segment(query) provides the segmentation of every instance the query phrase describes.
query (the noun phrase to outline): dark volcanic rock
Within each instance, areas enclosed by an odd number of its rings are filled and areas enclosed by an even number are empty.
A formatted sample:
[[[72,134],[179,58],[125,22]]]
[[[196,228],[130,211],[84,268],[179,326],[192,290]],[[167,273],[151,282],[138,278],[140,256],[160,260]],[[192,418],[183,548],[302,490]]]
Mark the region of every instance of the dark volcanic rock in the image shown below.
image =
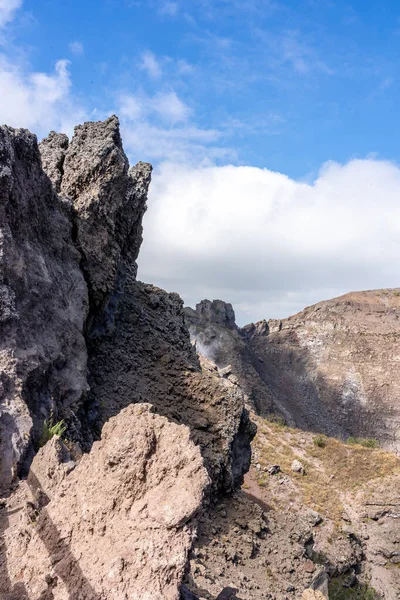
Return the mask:
[[[219,300],[210,301],[204,300],[196,305],[196,310],[185,307],[185,318],[192,341],[196,343],[196,348],[200,355],[204,356],[214,362],[223,372],[229,365],[230,378],[236,378],[245,395],[246,403],[258,413],[263,414],[273,412],[273,402],[271,392],[259,375],[258,371],[261,363],[251,350],[247,340],[256,335],[267,335],[269,326],[265,323],[262,327],[254,325],[248,326],[245,331],[239,329],[235,322],[235,316],[232,306]]]
[[[229,491],[241,485],[244,473],[248,470],[250,461],[250,442],[256,432],[244,407],[243,394],[238,386],[226,379],[220,378],[217,371],[204,366],[202,371],[184,321],[183,304],[178,294],[169,294],[153,286],[128,280],[116,314],[114,327],[101,335],[95,337],[89,345],[89,360],[92,409],[99,430],[104,422],[130,403],[150,402],[159,413],[178,423],[188,425],[191,430],[193,440],[199,444],[215,488]]]
[[[131,169],[122,147],[118,118],[112,117],[105,121],[77,126],[70,144],[65,136],[53,132],[40,145],[40,156],[36,138],[26,131],[2,128],[0,152],[2,203],[0,221],[3,240],[0,294],[2,329],[1,425],[2,485],[9,485],[13,473],[28,451],[31,458],[45,419],[66,419],[69,437],[78,441],[88,450],[106,420],[131,403],[150,401],[160,413],[189,427],[195,442],[200,445],[215,488],[227,491],[239,486],[250,461],[250,441],[255,431],[244,408],[242,392],[235,383],[208,371],[203,373],[184,322],[182,302],[178,296],[136,282],[136,260],[142,239],[142,222],[152,166],[141,162]],[[235,329],[233,307],[217,302],[204,309],[204,313]],[[90,395],[87,379],[87,344],[89,353]]]
[[[25,130],[16,130],[6,127],[0,128],[0,230],[1,240],[0,269],[1,351],[0,420],[0,487],[7,487],[21,462],[31,457],[45,418],[66,419],[72,428],[70,433],[79,439],[79,424],[76,415],[85,398],[87,388],[87,355],[84,332],[101,311],[102,325],[111,323],[126,273],[136,274],[136,259],[141,243],[141,220],[146,207],[147,190],[150,182],[151,166],[141,163],[130,169],[121,145],[118,118],[112,117],[103,123],[88,123],[77,128],[70,144],[64,135],[53,132],[40,145],[40,155],[36,137]]]
[[[203,300],[197,305],[195,310],[186,307],[186,316],[188,324],[195,323],[209,324],[213,323],[230,328],[236,331],[237,327],[235,321],[235,314],[231,304],[220,300],[215,300],[211,301],[207,300]]]
[[[113,292],[128,269],[134,277],[136,273],[136,261],[142,240],[142,218],[146,208],[147,193],[151,176],[151,166],[146,163],[139,163],[130,169],[127,157],[123,151],[118,118],[114,116],[104,122],[92,123],[77,126],[64,161],[61,194],[73,202],[76,241],[82,256],[81,265],[87,280],[90,294],[91,308],[97,310],[102,307],[107,295]]]
[[[116,116],[104,122],[79,125],[70,144],[65,136],[52,132],[39,149],[35,137],[26,131],[0,127],[0,315],[1,333],[0,366],[0,487],[11,499],[0,503],[0,579],[0,589],[5,598],[84,598],[95,600],[113,596],[177,600],[187,558],[195,534],[198,511],[219,494],[234,492],[242,483],[251,461],[250,443],[256,430],[244,405],[243,393],[232,375],[197,357],[184,318],[183,304],[179,296],[136,281],[136,261],[142,239],[142,222],[152,167],[142,162],[130,169],[123,150]],[[55,438],[35,455],[45,419],[66,421],[68,450]],[[203,309],[209,318],[236,332],[232,307],[221,302]],[[11,489],[12,480],[22,466],[30,469],[28,478]],[[91,453],[81,457],[81,450],[72,440]]]
[[[84,278],[79,266],[80,256],[72,241],[72,224],[65,214],[48,177],[43,173],[36,137],[25,130],[0,127],[0,319],[1,325],[0,378],[0,488],[8,486],[18,466],[24,458],[30,445],[31,435],[38,436],[43,419],[53,410],[56,414],[67,415],[73,405],[78,402],[86,388],[86,347],[82,333],[87,311],[87,290]]]

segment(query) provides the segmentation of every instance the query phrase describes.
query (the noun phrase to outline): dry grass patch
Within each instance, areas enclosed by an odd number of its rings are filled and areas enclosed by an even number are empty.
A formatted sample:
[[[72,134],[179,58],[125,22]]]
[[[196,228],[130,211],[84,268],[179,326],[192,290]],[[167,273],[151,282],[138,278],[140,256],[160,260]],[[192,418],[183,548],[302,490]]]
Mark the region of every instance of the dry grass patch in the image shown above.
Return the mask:
[[[340,497],[343,493],[355,491],[363,486],[373,488],[374,483],[387,476],[400,472],[400,461],[395,455],[379,449],[347,444],[333,438],[323,436],[323,444],[315,444],[315,436],[299,430],[286,427],[284,429],[278,424],[263,420],[255,441],[261,465],[278,464],[283,472],[289,475],[301,491],[304,503],[338,523],[341,518],[343,510]],[[299,459],[305,468],[305,475],[295,474],[290,470],[293,459]],[[264,487],[268,484],[268,475],[262,472],[259,476],[259,484]]]

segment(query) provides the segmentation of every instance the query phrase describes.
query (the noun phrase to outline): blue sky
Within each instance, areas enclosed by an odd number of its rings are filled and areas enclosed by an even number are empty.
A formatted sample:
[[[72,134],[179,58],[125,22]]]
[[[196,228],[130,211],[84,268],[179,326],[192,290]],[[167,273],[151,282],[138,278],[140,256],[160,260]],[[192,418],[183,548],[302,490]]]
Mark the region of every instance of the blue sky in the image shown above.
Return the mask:
[[[355,288],[396,286],[400,275],[394,268],[387,273],[389,226],[386,222],[373,232],[364,221],[363,206],[381,203],[390,222],[393,206],[386,197],[396,198],[397,186],[382,199],[380,181],[373,176],[366,192],[363,186],[374,168],[381,177],[384,164],[395,170],[400,159],[398,98],[399,94],[400,5],[393,0],[378,1],[310,0],[78,0],[0,0],[0,121],[15,126],[27,126],[41,137],[53,128],[71,133],[73,125],[84,120],[102,119],[114,112],[120,116],[124,143],[131,161],[147,160],[155,164],[154,183],[145,224],[145,242],[140,265],[142,276],[179,293],[191,304],[202,295],[223,295],[237,304],[244,320],[293,312],[306,303]],[[212,219],[213,210],[204,200],[205,192],[229,219],[209,223],[218,240],[241,239],[241,221],[231,221],[245,201],[255,220],[266,205],[273,223],[277,219],[271,194],[279,194],[279,226],[293,228],[303,219],[297,193],[291,194],[292,186],[308,185],[307,203],[322,204],[316,212],[321,216],[335,209],[336,198],[345,198],[355,227],[353,238],[367,245],[371,235],[381,240],[376,257],[382,256],[379,268],[360,262],[353,264],[357,250],[338,245],[332,232],[328,273],[335,266],[331,282],[315,278],[302,289],[295,274],[284,268],[285,278],[293,279],[293,288],[279,281],[279,267],[274,281],[270,277],[271,260],[279,266],[292,262],[308,280],[310,258],[297,238],[290,249],[277,240],[275,247],[266,247],[263,240],[274,237],[270,224],[254,233],[250,222],[248,236],[258,235],[259,246],[243,265],[240,284],[208,277],[216,263],[219,271],[230,272],[234,254],[247,255],[246,239],[229,253],[224,245],[215,247],[215,255],[203,259],[193,215],[200,210]],[[227,164],[239,168],[241,197],[220,179]],[[314,191],[326,181],[330,177],[329,208]],[[159,218],[167,205],[173,236],[165,236]],[[346,180],[345,188],[336,187],[328,166],[332,161],[342,166],[336,181]],[[256,181],[260,171],[268,182],[255,186],[241,166],[253,168]],[[194,207],[184,223],[179,212],[186,202]],[[306,235],[319,239],[319,219]],[[202,189],[205,179],[215,175],[215,188]],[[255,291],[254,280],[266,281],[262,291]],[[177,270],[183,252],[189,265]],[[353,166],[355,179],[347,180],[348,165]],[[245,273],[254,271],[254,264],[259,264],[251,283]],[[174,241],[179,238],[186,239],[184,248]],[[174,177],[188,181],[184,189]],[[195,197],[187,198],[188,184]],[[277,183],[276,173],[286,175]],[[398,171],[390,171],[396,183]],[[283,199],[287,197],[283,221]],[[194,269],[196,278],[188,276]]]
[[[373,154],[378,157],[399,160],[400,149],[395,132],[400,126],[400,114],[395,104],[399,95],[400,9],[398,2],[306,0],[281,1],[247,0],[180,1],[88,0],[82,1],[26,0],[8,28],[7,45],[9,55],[23,54],[33,72],[51,73],[57,60],[70,60],[71,93],[90,119],[118,108],[118,94],[142,93],[145,97],[172,91],[187,107],[191,122],[200,130],[216,132],[208,146],[224,148],[217,157],[219,161],[254,165],[284,172],[298,178],[314,174],[327,159],[341,161]],[[182,127],[183,121],[163,121],[162,126]],[[149,148],[141,159],[160,160]],[[151,120],[159,122],[154,113]]]

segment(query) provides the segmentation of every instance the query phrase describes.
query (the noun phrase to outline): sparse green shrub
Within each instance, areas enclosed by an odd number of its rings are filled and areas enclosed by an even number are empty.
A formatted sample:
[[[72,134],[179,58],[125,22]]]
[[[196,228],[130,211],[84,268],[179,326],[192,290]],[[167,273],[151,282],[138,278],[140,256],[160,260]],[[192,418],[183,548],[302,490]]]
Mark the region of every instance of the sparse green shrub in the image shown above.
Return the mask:
[[[400,296],[400,291],[398,290],[394,290],[393,293],[393,295],[397,297]]]
[[[59,422],[53,423],[52,416],[49,420],[45,420],[43,424],[43,428],[41,436],[39,440],[39,448],[43,447],[52,437],[56,435],[62,438],[67,428],[63,420],[57,421]]]
[[[271,423],[273,423],[278,426],[283,428],[287,426],[285,419],[280,415],[274,414],[270,414],[269,416],[268,414],[267,420]]]
[[[379,446],[379,441],[373,438],[359,438],[351,436],[347,439],[347,444],[352,445],[360,445],[367,448],[378,448]]]
[[[327,555],[323,552],[319,551],[315,551],[313,550],[310,559],[316,564],[320,565],[324,565],[329,563],[329,559]]]
[[[321,434],[319,434],[313,438],[313,442],[315,446],[322,448],[324,448],[326,445],[327,441],[325,436]]]
[[[358,584],[353,587],[345,587],[345,576],[341,576],[335,577],[329,582],[329,600],[381,600],[381,597],[373,588],[366,584]]]

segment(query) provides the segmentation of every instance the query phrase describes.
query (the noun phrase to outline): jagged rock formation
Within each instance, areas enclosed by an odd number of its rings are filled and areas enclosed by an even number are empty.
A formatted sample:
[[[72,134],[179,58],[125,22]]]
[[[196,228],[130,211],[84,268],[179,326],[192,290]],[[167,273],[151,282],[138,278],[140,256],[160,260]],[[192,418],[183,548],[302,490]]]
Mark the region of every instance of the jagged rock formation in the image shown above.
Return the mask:
[[[88,123],[75,129],[74,137],[69,145],[66,136],[53,133],[39,145],[44,168],[48,170],[48,178],[42,169],[41,158],[35,137],[27,131],[2,127],[0,134],[1,204],[0,226],[2,238],[1,270],[2,372],[0,427],[0,487],[7,487],[19,465],[33,456],[33,446],[38,439],[44,418],[67,419],[78,440],[81,425],[76,417],[87,390],[87,352],[84,336],[96,316],[101,314],[104,322],[112,320],[118,295],[122,293],[123,281],[127,274],[136,275],[136,261],[142,238],[141,220],[146,207],[147,190],[150,182],[151,166],[141,163],[130,169],[122,147],[118,119],[112,117],[102,123]]]
[[[0,528],[3,535],[0,557],[0,595],[2,599],[56,600],[81,600],[178,598],[179,587],[196,526],[196,511],[216,493],[230,492],[240,486],[250,463],[250,442],[255,433],[238,383],[221,376],[213,365],[201,364],[191,344],[180,297],[136,281],[136,261],[142,239],[142,222],[152,167],[142,162],[130,169],[122,145],[117,117],[77,127],[70,143],[64,135],[53,132],[38,146],[35,136],[26,131],[0,127],[0,276],[1,367],[0,404],[0,488],[5,498],[0,505]],[[48,443],[34,459],[45,419],[66,421],[69,451],[58,440]],[[32,463],[27,480],[18,484],[17,475],[23,475]],[[28,499],[27,485],[33,489],[35,500]],[[80,458],[79,444],[88,454]],[[156,414],[143,404],[150,402]],[[14,510],[23,512],[14,519]]]
[[[75,132],[64,161],[61,188],[61,195],[72,201],[76,215],[74,221],[77,245],[82,255],[82,267],[88,283],[92,308],[97,309],[101,307],[109,294],[121,289],[122,281],[128,271],[136,277],[136,260],[142,241],[142,218],[146,208],[147,193],[151,175],[151,166],[145,163],[140,163],[129,169],[128,160],[123,150],[117,117],[111,117],[100,127],[95,123],[86,123],[75,128]]]
[[[6,531],[6,550],[0,561],[0,565],[7,561],[7,570],[0,569],[0,590],[9,590],[3,600],[51,598],[55,600],[107,599],[160,600],[178,600],[180,583],[195,530],[195,517],[201,506],[209,480],[199,449],[190,439],[190,431],[186,426],[170,423],[165,418],[152,413],[150,405],[140,404],[125,409],[104,426],[102,440],[94,444],[92,451],[84,456],[76,468],[62,477],[54,477],[56,473],[65,472],[66,456],[54,451],[60,442],[53,443],[53,452],[42,450],[34,459],[28,480],[31,492],[36,502],[31,513],[26,513]],[[28,484],[19,491],[29,497]],[[54,483],[49,489],[49,469]]]
[[[242,491],[237,491],[251,462],[250,442],[256,432],[244,403],[260,414],[282,413],[290,424],[339,436],[377,437],[388,447],[398,448],[397,355],[399,297],[397,290],[353,294],[309,308],[285,321],[263,321],[238,329],[231,304],[205,301],[185,313],[179,296],[136,281],[136,261],[142,238],[142,222],[152,167],[142,162],[130,169],[122,145],[117,117],[102,122],[78,126],[71,141],[54,131],[38,146],[35,137],[23,130],[0,127],[0,326],[0,487],[4,493],[0,506],[0,597],[5,600],[147,600],[276,599],[327,596],[327,587],[351,585],[368,592],[370,583],[389,599],[400,594],[398,572],[398,500],[393,491],[399,487],[400,469],[397,458],[378,450],[350,447],[334,439],[315,439],[311,433],[291,430],[256,416],[259,428],[252,468]],[[55,437],[36,454],[44,419],[66,419],[68,447]],[[30,466],[27,480],[15,481]]]
[[[1,324],[0,377],[0,489],[8,486],[30,447],[31,435],[36,436],[44,418],[58,406],[64,414],[78,402],[86,388],[86,346],[82,333],[88,305],[87,287],[79,266],[80,256],[72,241],[72,225],[41,166],[40,156],[35,136],[24,130],[0,127],[0,320]]]
[[[143,284],[130,279],[126,284],[125,293],[120,301],[113,328],[89,341],[90,396],[93,402],[89,409],[95,416],[95,423],[98,428],[111,416],[118,413],[123,407],[132,402],[151,402],[159,413],[178,423],[190,426],[192,438],[200,447],[211,475],[214,487],[228,491],[240,486],[250,463],[250,450],[249,441],[254,436],[255,430],[244,407],[242,390],[236,384],[219,376],[217,370],[203,370],[190,340],[184,320],[182,299],[176,294],[169,294],[153,286]]]
[[[245,395],[247,404],[259,413],[272,412],[274,407],[272,394],[258,373],[258,361],[247,342],[249,332],[242,336],[242,332],[235,323],[235,315],[232,305],[218,300],[212,301],[204,300],[196,305],[196,311],[186,306],[185,311],[185,319],[192,339],[199,354],[206,357],[223,369],[230,368],[232,374],[238,378],[238,382]],[[264,330],[260,329],[259,334],[264,336]],[[230,375],[226,371],[224,375]]]
[[[208,318],[203,320],[203,310],[185,310],[192,337],[198,341],[200,351],[211,354],[220,368],[230,364],[244,389],[249,391],[253,406],[260,414],[266,414],[273,409],[284,416],[288,423],[306,430],[319,431],[345,439],[350,436],[376,438],[387,449],[400,450],[400,379],[398,373],[398,344],[400,337],[400,292],[394,289],[352,293],[311,307],[287,319],[251,324],[239,330]],[[258,392],[260,388],[264,390],[264,397]]]
[[[226,327],[235,331],[239,329],[238,328],[235,322],[235,314],[231,304],[220,300],[212,300],[214,301],[204,300],[196,305],[196,310],[193,310],[189,307],[185,309],[187,318],[191,318],[196,322],[198,321],[205,325],[215,324]]]
[[[143,162],[129,168],[128,160],[123,150],[117,117],[113,116],[103,123],[87,123],[76,127],[70,145],[65,135],[52,133],[40,145],[43,167],[63,199],[69,201],[73,208],[73,234],[81,256],[81,267],[88,283],[92,311],[102,308],[109,294],[121,289],[122,282],[128,270],[136,277],[136,260],[142,241],[142,218],[146,208],[147,193],[151,176],[151,166]]]
[[[51,131],[48,137],[40,142],[39,147],[43,169],[50,179],[56,192],[60,194],[64,171],[64,163],[69,144],[69,140],[67,135]]]

